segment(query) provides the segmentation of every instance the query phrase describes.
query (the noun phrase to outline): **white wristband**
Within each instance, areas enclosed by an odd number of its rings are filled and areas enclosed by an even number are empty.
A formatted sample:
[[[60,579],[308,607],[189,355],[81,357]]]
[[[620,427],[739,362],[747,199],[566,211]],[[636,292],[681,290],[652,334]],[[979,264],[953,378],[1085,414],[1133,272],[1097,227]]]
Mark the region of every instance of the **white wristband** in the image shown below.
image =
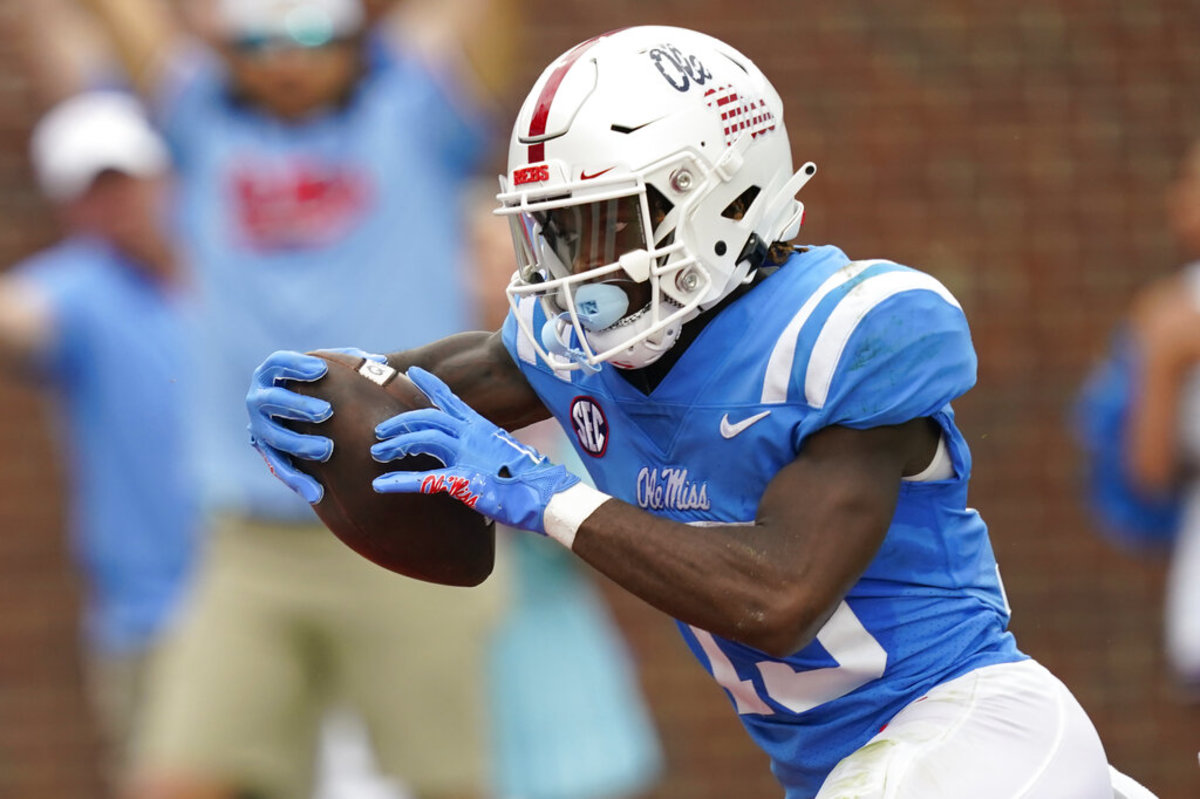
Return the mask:
[[[584,483],[580,482],[561,492],[554,494],[546,505],[543,516],[544,527],[548,536],[556,540],[567,548],[571,549],[579,527],[598,507],[612,497]]]

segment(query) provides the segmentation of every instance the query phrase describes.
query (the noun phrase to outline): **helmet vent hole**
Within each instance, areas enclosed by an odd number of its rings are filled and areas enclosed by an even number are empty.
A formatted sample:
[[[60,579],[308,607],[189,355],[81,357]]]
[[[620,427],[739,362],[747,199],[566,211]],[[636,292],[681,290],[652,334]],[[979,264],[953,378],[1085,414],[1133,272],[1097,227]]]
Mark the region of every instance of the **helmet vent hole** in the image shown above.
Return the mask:
[[[714,249],[717,256],[724,256],[727,250],[727,244],[723,241],[716,241]]]
[[[659,226],[675,206],[664,194],[651,184],[647,184],[646,191],[652,225],[655,229]]]
[[[721,216],[736,221],[743,218],[760,192],[759,186],[750,186],[729,204],[722,212]]]
[[[650,120],[650,121],[635,125],[630,126],[613,123],[609,128],[614,132],[629,135],[644,128],[658,120]]]
[[[749,69],[740,61],[732,57],[726,53],[722,53],[726,58],[745,73],[749,75]]]

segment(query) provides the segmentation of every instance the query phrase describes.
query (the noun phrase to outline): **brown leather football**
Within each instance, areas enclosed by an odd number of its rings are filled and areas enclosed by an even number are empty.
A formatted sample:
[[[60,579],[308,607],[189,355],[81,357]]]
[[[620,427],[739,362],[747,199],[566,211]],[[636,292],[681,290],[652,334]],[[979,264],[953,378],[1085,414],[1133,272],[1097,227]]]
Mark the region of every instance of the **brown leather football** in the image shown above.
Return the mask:
[[[298,432],[328,436],[334,441],[333,453],[325,463],[295,459],[296,465],[324,485],[324,497],[313,509],[335,535],[358,554],[394,572],[425,581],[458,586],[475,586],[487,578],[493,569],[495,550],[494,523],[446,494],[377,493],[372,489],[372,479],[384,473],[401,470],[421,471],[440,467],[440,462],[431,456],[415,455],[383,464],[372,459],[369,448],[376,442],[375,425],[403,411],[431,406],[426,396],[403,374],[371,360],[339,352],[316,351],[309,353],[328,361],[328,373],[316,382],[288,381],[288,389],[327,400],[333,407],[333,416],[321,423],[284,422]]]

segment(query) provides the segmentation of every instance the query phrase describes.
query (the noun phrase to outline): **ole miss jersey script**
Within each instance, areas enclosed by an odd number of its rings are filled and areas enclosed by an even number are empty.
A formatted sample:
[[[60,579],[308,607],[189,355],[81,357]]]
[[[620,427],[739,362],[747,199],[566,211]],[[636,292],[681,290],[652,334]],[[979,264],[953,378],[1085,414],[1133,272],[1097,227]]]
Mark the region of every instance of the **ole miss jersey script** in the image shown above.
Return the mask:
[[[511,313],[504,330],[506,345],[533,387],[567,431],[599,489],[657,515],[692,524],[751,523],[768,481],[800,454],[809,435],[830,424],[865,429],[929,416],[940,424],[954,472],[948,479],[902,483],[895,515],[879,553],[811,644],[782,659],[682,624],[680,628],[692,651],[729,695],[750,735],[768,754],[789,799],[814,795],[832,766],[879,731],[893,715],[932,686],[979,667],[1024,658],[1007,630],[1008,612],[984,521],[965,504],[972,460],[949,403],[974,385],[976,361],[965,316],[956,300],[931,276],[888,261],[851,261],[838,248],[826,246],[803,250],[711,320],[648,398],[608,366],[597,372],[556,370],[537,358]],[[526,299],[517,309],[540,331],[546,318],[536,300]]]

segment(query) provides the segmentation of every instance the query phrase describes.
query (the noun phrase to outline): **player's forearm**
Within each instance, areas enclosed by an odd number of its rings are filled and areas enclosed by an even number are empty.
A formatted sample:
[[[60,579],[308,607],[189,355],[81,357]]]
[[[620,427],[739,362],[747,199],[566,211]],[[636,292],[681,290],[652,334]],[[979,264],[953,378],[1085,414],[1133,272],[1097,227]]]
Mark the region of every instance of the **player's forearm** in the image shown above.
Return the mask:
[[[835,604],[802,583],[803,578],[752,540],[757,537],[754,525],[691,526],[659,517],[612,498],[597,508],[581,525],[571,547],[577,555],[630,592],[675,619],[779,657],[796,652],[816,636]]]
[[[160,0],[75,0],[79,5],[92,13],[105,31],[129,78],[140,93],[149,94],[155,90],[169,50],[177,45],[180,32],[177,22],[167,3]]]
[[[418,366],[436,374],[450,386],[455,393],[493,423],[508,430],[515,430],[545,419],[550,415],[524,378],[504,347],[499,334],[475,331],[453,335],[416,348],[392,353],[387,356],[389,365],[402,371],[411,366]]]
[[[753,525],[690,526],[658,517],[631,505],[611,500],[599,506],[580,526],[571,544],[577,554],[631,592],[682,621],[776,656],[791,654],[811,642],[879,550],[894,516],[901,475],[910,455],[928,452],[929,420],[917,419],[904,425],[862,430],[828,427],[806,440],[804,455],[782,469],[769,484],[759,503]]]

